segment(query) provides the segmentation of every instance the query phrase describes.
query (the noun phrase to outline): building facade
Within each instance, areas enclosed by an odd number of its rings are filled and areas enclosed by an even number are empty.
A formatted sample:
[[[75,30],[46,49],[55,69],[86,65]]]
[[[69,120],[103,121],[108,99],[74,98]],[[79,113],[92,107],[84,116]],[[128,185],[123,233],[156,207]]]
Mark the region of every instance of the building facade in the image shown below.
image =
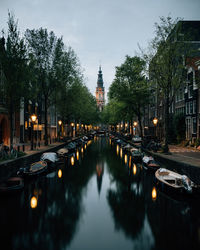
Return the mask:
[[[101,68],[101,65],[99,68],[97,83],[96,92],[96,99],[97,105],[99,109],[99,111],[102,111],[104,107],[105,103],[105,92],[103,84],[103,76]]]

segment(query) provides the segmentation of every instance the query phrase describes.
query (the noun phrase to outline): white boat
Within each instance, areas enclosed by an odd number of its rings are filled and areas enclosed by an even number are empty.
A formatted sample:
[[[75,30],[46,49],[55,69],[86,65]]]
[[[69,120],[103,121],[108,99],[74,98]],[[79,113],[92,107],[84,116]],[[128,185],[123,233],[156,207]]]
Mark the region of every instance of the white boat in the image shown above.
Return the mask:
[[[40,160],[53,162],[54,163],[58,161],[58,158],[56,153],[54,152],[46,152],[48,153],[43,153],[40,159]]]
[[[68,150],[67,148],[62,148],[58,150],[57,153],[59,157],[63,157],[67,155],[69,151]]]
[[[193,188],[195,187],[196,189],[197,185],[195,183],[190,180],[188,176],[179,174],[173,171],[164,168],[160,168],[155,172],[155,176],[159,182],[164,184],[169,187],[173,188],[175,190],[185,190],[189,193],[191,193]]]

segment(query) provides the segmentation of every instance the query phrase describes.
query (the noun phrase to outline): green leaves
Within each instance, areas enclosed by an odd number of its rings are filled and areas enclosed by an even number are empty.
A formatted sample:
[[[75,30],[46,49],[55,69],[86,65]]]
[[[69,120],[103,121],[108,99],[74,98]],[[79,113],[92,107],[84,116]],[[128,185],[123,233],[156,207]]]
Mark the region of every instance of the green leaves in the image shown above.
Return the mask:
[[[134,115],[138,116],[142,111],[142,109],[147,102],[149,98],[148,83],[146,80],[144,73],[145,66],[145,62],[141,58],[136,56],[134,57],[126,56],[125,62],[120,66],[116,67],[116,71],[115,78],[109,89],[109,103],[113,104],[110,106],[116,105],[117,109],[121,109],[121,113],[123,114],[123,118],[126,119],[132,118]],[[117,120],[122,119],[119,115]],[[117,103],[121,104],[117,106]]]

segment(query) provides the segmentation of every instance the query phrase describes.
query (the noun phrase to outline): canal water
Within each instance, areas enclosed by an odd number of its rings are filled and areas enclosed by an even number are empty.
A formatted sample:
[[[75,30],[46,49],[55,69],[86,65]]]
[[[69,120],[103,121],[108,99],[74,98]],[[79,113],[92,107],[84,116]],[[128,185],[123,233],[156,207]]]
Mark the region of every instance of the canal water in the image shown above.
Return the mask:
[[[61,165],[54,171],[37,179],[25,183],[25,188],[21,193],[0,198],[0,231],[1,249],[35,249],[62,250],[66,249],[75,250],[113,249],[117,250],[150,249],[158,250],[165,249],[200,249],[200,202],[196,199],[184,199],[159,190],[156,184],[154,173],[144,170],[140,164],[136,164],[115,145],[111,144],[110,138],[100,137],[95,137],[94,141],[88,143],[87,147],[78,150],[75,157],[66,164]]]

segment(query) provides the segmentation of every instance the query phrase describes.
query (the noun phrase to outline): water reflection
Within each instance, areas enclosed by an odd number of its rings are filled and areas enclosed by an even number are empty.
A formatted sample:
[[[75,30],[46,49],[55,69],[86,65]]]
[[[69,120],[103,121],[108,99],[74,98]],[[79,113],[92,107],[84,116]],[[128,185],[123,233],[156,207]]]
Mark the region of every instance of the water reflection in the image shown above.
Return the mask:
[[[124,155],[124,160],[125,164],[127,164],[128,158],[127,154]]]
[[[118,156],[119,153],[119,145],[117,143],[116,150]]]
[[[157,197],[157,191],[155,187],[153,187],[152,192],[152,200],[155,201]]]
[[[33,207],[33,209],[37,207],[37,202],[38,204],[37,198],[34,196],[33,196],[30,201],[30,205],[32,209]]]
[[[58,178],[62,178],[62,170],[60,168],[58,171]]]
[[[26,181],[24,191],[9,197],[0,197],[0,233],[1,244],[6,246],[4,249],[88,249],[153,249],[157,250],[164,249],[198,249],[200,245],[200,219],[199,212],[200,206],[198,200],[182,200],[161,190],[156,187],[154,174],[142,170],[140,163],[135,164],[128,154],[126,164],[124,160],[120,161],[116,151],[116,145],[110,146],[104,138],[100,138],[87,149],[87,153],[80,157],[81,162],[78,168],[61,165],[55,172],[37,179]]]
[[[97,181],[97,186],[99,195],[100,195],[102,184],[103,175],[104,171],[104,163],[102,162],[98,162],[96,166]]]
[[[79,162],[79,150],[77,150],[76,154],[76,158]]]
[[[73,166],[75,162],[75,160],[74,156],[71,156],[71,161],[70,159],[71,162],[72,167]]]

